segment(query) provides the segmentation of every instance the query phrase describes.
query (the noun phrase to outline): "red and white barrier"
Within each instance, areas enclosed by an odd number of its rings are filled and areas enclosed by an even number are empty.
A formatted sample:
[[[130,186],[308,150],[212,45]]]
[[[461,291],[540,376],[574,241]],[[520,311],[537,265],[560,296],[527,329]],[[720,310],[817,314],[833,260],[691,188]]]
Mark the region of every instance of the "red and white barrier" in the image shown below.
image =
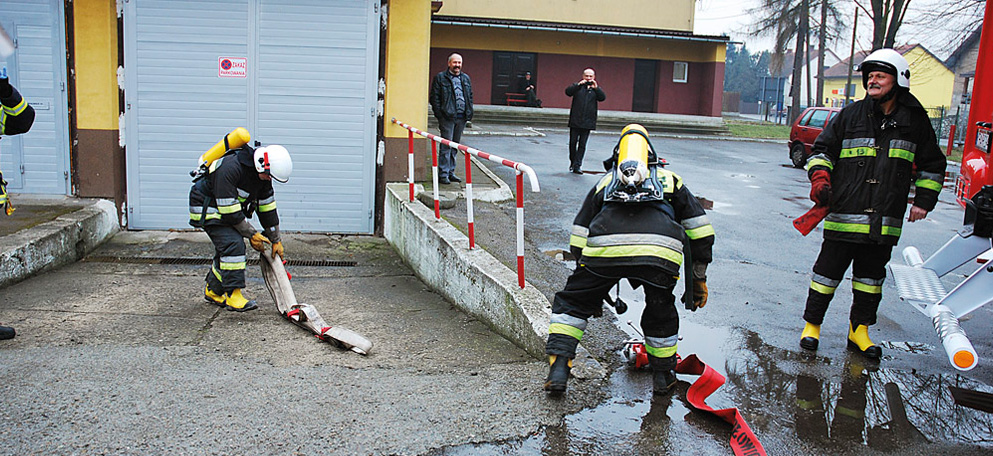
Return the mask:
[[[416,128],[392,118],[392,122],[408,130],[408,180],[410,201],[414,200],[414,159],[413,134],[417,134],[431,140],[432,148],[432,179],[434,191],[434,205],[436,219],[440,219],[440,204],[438,196],[438,181],[437,148],[438,143],[454,148],[464,153],[514,169],[516,174],[516,200],[517,224],[516,228],[518,280],[520,288],[524,288],[524,217],[523,194],[523,175],[527,174],[533,192],[539,192],[540,189],[536,174],[530,166],[502,158],[452,141]],[[475,248],[474,233],[474,217],[472,191],[471,162],[467,157],[465,164],[467,215],[470,249]]]

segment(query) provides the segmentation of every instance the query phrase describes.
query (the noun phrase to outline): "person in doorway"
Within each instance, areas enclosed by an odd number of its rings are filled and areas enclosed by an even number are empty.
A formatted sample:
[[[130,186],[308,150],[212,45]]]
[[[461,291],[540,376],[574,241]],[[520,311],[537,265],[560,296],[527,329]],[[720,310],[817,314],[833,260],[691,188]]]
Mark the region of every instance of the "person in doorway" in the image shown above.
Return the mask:
[[[641,318],[649,364],[653,371],[653,389],[656,394],[665,394],[674,386],[679,322],[673,291],[682,266],[686,269],[684,277],[692,282],[683,300],[688,309],[703,308],[707,302],[706,270],[712,259],[714,231],[703,208],[678,175],[664,169],[648,139],[647,131],[640,125],[632,124],[624,128],[614,154],[604,163],[608,171],[589,192],[574,222],[569,248],[578,262],[563,290],[555,294],[546,347],[550,368],[544,387],[552,396],[565,392],[576,350],[591,316],[599,315],[609,290],[623,277],[636,286],[645,286],[645,309]]]
[[[537,99],[536,90],[536,83],[532,78],[531,72],[525,72],[524,77],[519,81],[518,91],[525,95],[526,103],[526,107],[541,107],[541,100]]]
[[[572,98],[569,121],[570,133],[569,146],[570,172],[577,174],[583,174],[581,170],[586,148],[587,141],[591,131],[596,129],[598,110],[598,103],[605,100],[605,93],[599,86],[595,78],[595,71],[591,68],[586,68],[583,72],[582,79],[578,82],[571,85],[565,89],[565,94]]]
[[[247,299],[242,292],[245,286],[246,249],[243,238],[248,238],[253,249],[264,253],[267,244],[272,244],[272,258],[282,257],[284,250],[281,240],[272,180],[286,183],[292,171],[292,162],[287,150],[283,146],[272,145],[255,149],[247,145],[229,151],[225,155],[211,163],[206,174],[195,182],[190,191],[190,226],[204,229],[213,243],[215,250],[212,266],[206,275],[205,300],[233,311],[242,312],[257,309],[256,301]],[[256,231],[247,219],[256,211],[265,234]]]
[[[439,73],[434,77],[429,98],[433,113],[438,122],[440,133],[443,138],[459,143],[467,121],[471,121],[473,114],[473,94],[470,77],[462,71],[462,56],[454,52],[448,59],[448,69]],[[461,182],[454,172],[457,161],[457,149],[442,145],[438,148],[438,155],[439,183],[444,184]]]
[[[910,70],[906,59],[894,49],[880,49],[868,55],[859,67],[867,97],[845,107],[827,126],[814,142],[812,155],[806,163],[811,186],[810,198],[818,205],[827,206],[829,211],[824,220],[824,240],[814,266],[803,318],[806,323],[801,335],[800,347],[813,351],[818,348],[821,326],[830,302],[848,267],[852,265],[853,300],[849,317],[848,347],[870,358],[880,359],[882,349],[869,338],[868,327],[874,325],[886,272],[885,267],[900,236],[911,183],[915,184],[916,189],[907,222],[924,219],[935,206],[944,180],[946,160],[937,143],[935,133],[924,108],[910,92]]]
[[[5,135],[15,135],[25,133],[31,129],[35,116],[35,111],[11,84],[6,76],[6,69],[4,69],[0,78],[0,117],[0,138]],[[0,205],[6,215],[11,215],[13,208],[6,188],[7,184],[0,171]],[[12,327],[0,325],[0,341],[15,338],[16,332]]]

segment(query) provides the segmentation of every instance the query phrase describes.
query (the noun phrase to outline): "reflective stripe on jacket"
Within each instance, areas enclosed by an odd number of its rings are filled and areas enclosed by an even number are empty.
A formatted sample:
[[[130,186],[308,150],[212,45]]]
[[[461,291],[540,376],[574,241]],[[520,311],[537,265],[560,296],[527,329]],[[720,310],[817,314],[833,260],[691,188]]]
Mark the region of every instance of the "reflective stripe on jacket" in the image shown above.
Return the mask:
[[[913,95],[906,91],[897,98],[897,109],[886,119],[872,98],[863,99],[844,108],[827,126],[814,142],[813,154],[807,161],[808,175],[818,170],[827,170],[831,175],[832,194],[829,213],[824,222],[824,238],[852,242],[896,245],[900,236],[911,183],[917,186],[913,204],[928,211],[933,210],[944,180],[946,160],[937,143],[934,131],[925,111]]]
[[[267,229],[279,224],[271,181],[260,180],[252,162],[254,151],[250,146],[245,146],[214,161],[209,168],[208,174],[193,184],[190,193],[190,226],[201,227],[205,224],[212,225],[217,224],[235,226],[254,212],[258,212],[260,224]]]
[[[658,178],[663,187],[663,201],[629,203],[604,201],[604,190],[613,178],[611,173],[606,174],[588,194],[575,220],[570,238],[570,248],[580,263],[591,267],[641,265],[657,267],[678,276],[683,259],[684,240],[688,240],[694,262],[711,263],[714,232],[703,208],[687,188],[683,186],[679,176],[666,170],[656,167]]]

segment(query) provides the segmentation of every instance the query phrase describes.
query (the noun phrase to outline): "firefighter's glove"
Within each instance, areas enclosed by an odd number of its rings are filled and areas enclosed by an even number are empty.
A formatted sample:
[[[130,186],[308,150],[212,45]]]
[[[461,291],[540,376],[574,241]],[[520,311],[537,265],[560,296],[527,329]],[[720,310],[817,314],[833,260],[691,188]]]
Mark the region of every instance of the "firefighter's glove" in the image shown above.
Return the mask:
[[[276,260],[277,256],[277,255],[281,258],[283,257],[284,251],[283,244],[280,242],[276,242],[272,244],[272,259]]]
[[[13,89],[9,82],[9,79],[5,77],[0,78],[0,98],[5,98],[10,97],[13,93]]]
[[[818,170],[813,172],[810,178],[811,182],[811,187],[810,198],[816,205],[828,205],[831,198],[831,183],[830,174],[825,170]]]
[[[270,240],[259,232],[255,232],[249,240],[249,241],[253,249],[257,251],[262,252],[266,249],[266,244],[271,244]]]
[[[708,290],[705,279],[693,279],[693,306],[692,310],[702,309],[706,305],[708,298]]]

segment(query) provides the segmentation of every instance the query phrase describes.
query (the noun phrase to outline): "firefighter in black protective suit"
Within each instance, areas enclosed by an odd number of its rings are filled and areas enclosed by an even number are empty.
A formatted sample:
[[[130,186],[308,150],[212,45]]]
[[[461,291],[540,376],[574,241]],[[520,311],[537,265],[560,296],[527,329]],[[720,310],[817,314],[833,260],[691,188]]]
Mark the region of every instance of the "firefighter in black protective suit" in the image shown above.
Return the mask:
[[[632,124],[624,128],[613,156],[604,163],[608,172],[588,194],[575,220],[570,241],[570,249],[577,261],[577,266],[563,290],[554,295],[546,352],[549,356],[550,370],[543,389],[554,395],[565,392],[576,350],[590,317],[599,314],[609,290],[624,277],[635,286],[645,286],[646,301],[641,323],[654,379],[653,388],[656,394],[666,394],[674,385],[679,322],[673,292],[682,264],[687,273],[692,269],[692,292],[683,297],[687,309],[703,308],[707,301],[706,270],[712,258],[714,231],[703,208],[677,175],[664,169],[648,139],[647,131],[640,125]]]
[[[273,259],[284,254],[280,237],[279,222],[271,179],[286,183],[292,170],[292,162],[286,149],[276,144],[256,149],[244,144],[241,148],[229,150],[225,155],[211,163],[206,174],[195,182],[190,191],[190,226],[205,229],[216,249],[211,269],[206,275],[205,300],[231,310],[242,312],[258,308],[255,300],[246,299],[241,291],[245,286],[246,249],[243,238],[248,238],[252,247],[263,253],[266,244],[271,243]],[[247,219],[256,211],[266,234],[258,233]]]
[[[21,134],[27,132],[32,125],[35,117],[35,111],[9,82],[8,77],[0,77],[0,136]],[[7,193],[6,182],[0,172],[0,206],[6,215],[11,215],[14,209]],[[0,340],[13,339],[16,333],[14,328],[0,325]]]

